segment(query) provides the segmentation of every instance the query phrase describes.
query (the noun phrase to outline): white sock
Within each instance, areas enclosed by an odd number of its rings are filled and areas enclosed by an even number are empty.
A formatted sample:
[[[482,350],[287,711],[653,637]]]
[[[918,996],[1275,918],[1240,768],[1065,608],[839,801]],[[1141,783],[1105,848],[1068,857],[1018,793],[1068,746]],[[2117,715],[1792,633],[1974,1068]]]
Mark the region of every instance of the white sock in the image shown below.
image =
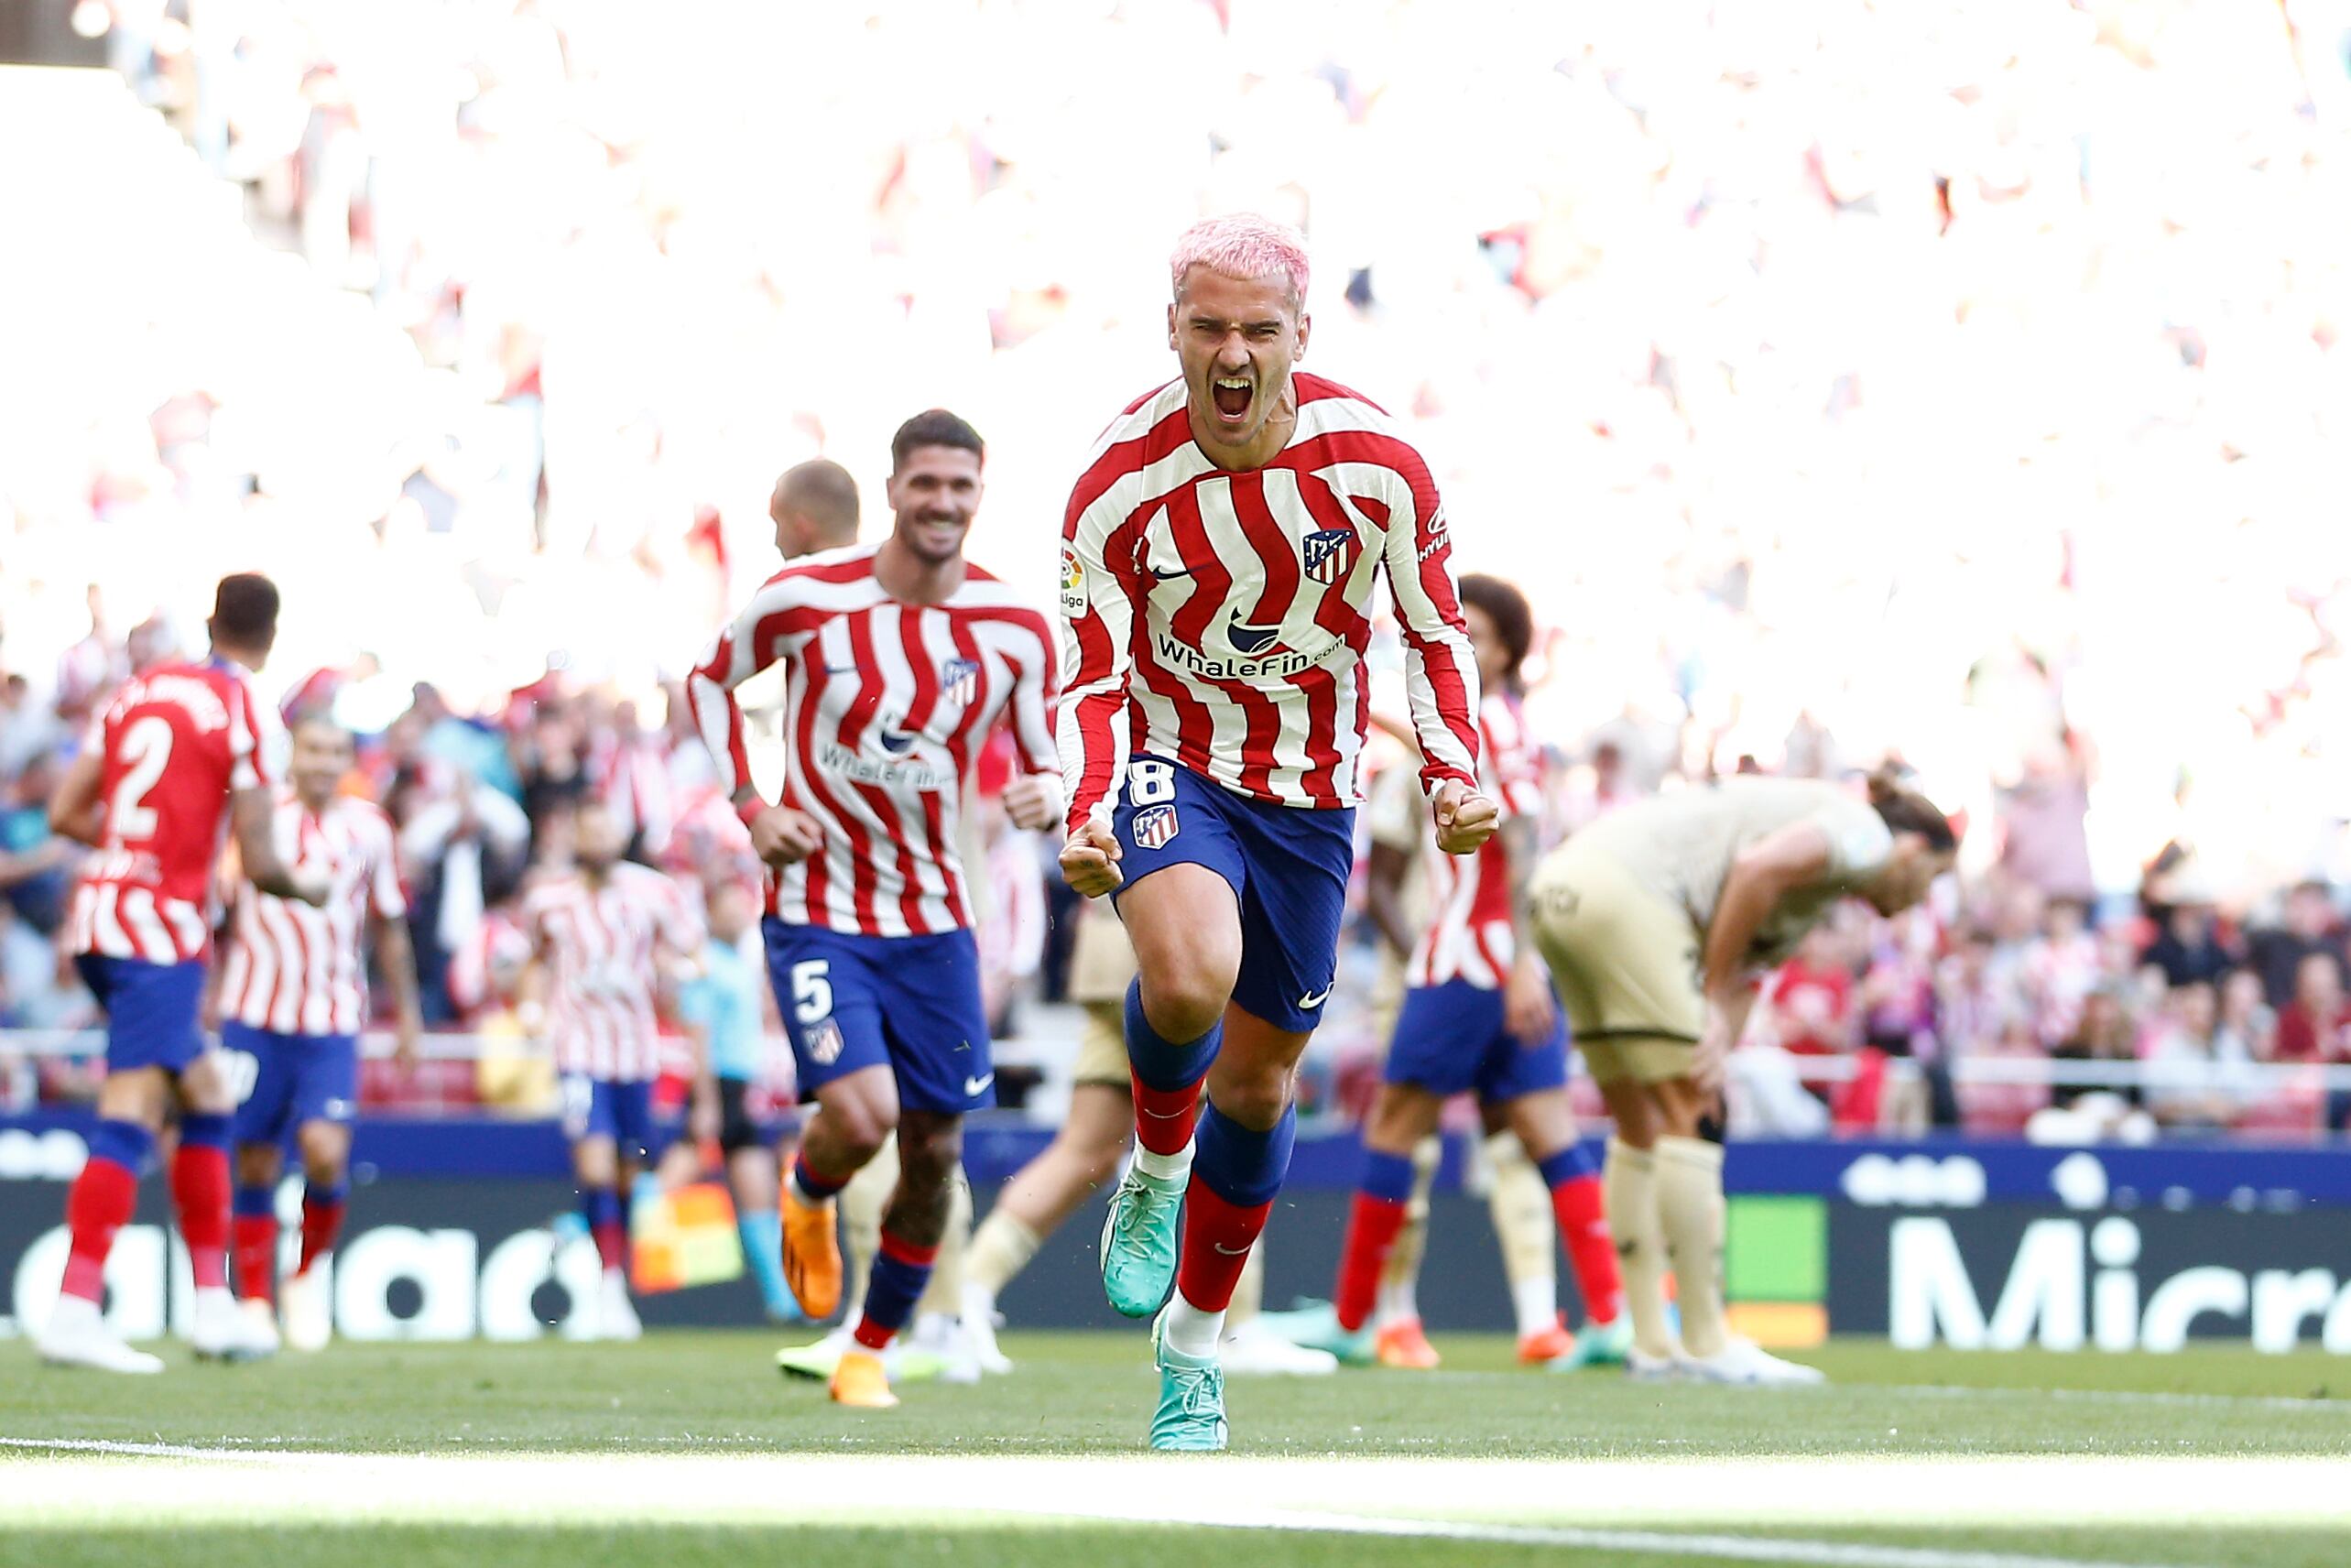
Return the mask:
[[[1187,1179],[1193,1162],[1194,1146],[1189,1141],[1181,1149],[1172,1154],[1160,1154],[1137,1145],[1134,1156],[1135,1168],[1145,1174],[1162,1180]]]
[[[1522,1339],[1555,1327],[1558,1320],[1556,1279],[1551,1275],[1540,1275],[1513,1281],[1511,1289],[1518,1334]]]
[[[1380,1285],[1377,1298],[1374,1321],[1376,1327],[1386,1327],[1393,1323],[1418,1320],[1416,1282],[1411,1278]]]
[[[965,1321],[981,1323],[992,1326],[996,1310],[996,1293],[975,1281],[966,1280],[962,1295],[962,1314]]]
[[[1223,1310],[1210,1312],[1195,1308],[1178,1291],[1167,1311],[1162,1330],[1162,1341],[1171,1349],[1194,1359],[1215,1357],[1226,1314]]]

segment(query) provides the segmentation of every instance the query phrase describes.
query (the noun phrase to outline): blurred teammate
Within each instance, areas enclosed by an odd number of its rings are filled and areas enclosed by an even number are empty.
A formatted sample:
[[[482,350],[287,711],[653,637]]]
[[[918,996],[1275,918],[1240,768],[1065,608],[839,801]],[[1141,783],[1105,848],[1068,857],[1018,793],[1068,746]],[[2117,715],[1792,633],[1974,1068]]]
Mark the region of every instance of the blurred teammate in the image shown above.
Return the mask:
[[[367,944],[392,993],[398,1060],[403,1072],[413,1068],[420,1020],[418,983],[395,858],[394,828],[381,808],[336,790],[354,763],[351,734],[323,716],[296,725],[288,770],[292,788],[278,803],[272,825],[280,855],[297,873],[324,877],[330,893],[320,907],[281,898],[243,882],[237,891],[219,996],[223,1047],[250,1062],[249,1089],[235,1116],[236,1173],[232,1239],[237,1290],[259,1337],[275,1342],[278,1320],[270,1306],[279,1260],[276,1192],[289,1133],[299,1144],[304,1173],[299,1255],[283,1290],[285,1340],[298,1351],[321,1350],[332,1333],[325,1276],[312,1265],[335,1245],[347,1199],[351,1128],[358,1097],[358,1036],[367,1016]]]
[[[834,1400],[874,1409],[895,1404],[881,1357],[925,1290],[960,1171],[962,1116],[993,1102],[994,1072],[956,829],[962,789],[975,750],[1008,707],[1027,773],[1004,796],[1012,822],[1034,830],[1059,812],[1048,704],[1054,687],[1053,653],[1046,620],[962,553],[983,493],[984,442],[961,418],[936,408],[909,419],[892,439],[892,533],[876,546],[829,550],[778,572],[701,658],[687,684],[698,725],[763,860],[775,870],[764,932],[770,973],[804,1093],[818,1102],[781,1197],[785,1271],[797,1300],[812,1318],[836,1310],[844,1283],[834,1198],[896,1129],[902,1172],[886,1210],[852,1349],[840,1356],[830,1381]],[[784,800],[770,807],[750,782],[735,688],[778,661],[786,664]]]
[[[1845,897],[1860,897],[1888,916],[1916,905],[1956,855],[1951,822],[1926,800],[1880,775],[1864,801],[1834,784],[1808,779],[1735,779],[1624,807],[1587,827],[1545,860],[1531,887],[1536,942],[1552,974],[1573,1029],[1616,1124],[1605,1170],[1605,1209],[1622,1259],[1633,1343],[1627,1365],[1634,1376],[1746,1384],[1819,1382],[1818,1371],[1778,1358],[1725,1331],[1720,1270],[1724,1217],[1721,1145],[1702,1137],[1701,1123],[1716,1105],[1726,1057],[1741,1035],[1760,975],[1786,959],[1812,927]],[[1670,1259],[1677,1282],[1682,1335],[1678,1346],[1667,1328],[1661,1279]]]
[[[212,655],[201,662],[164,661],[129,679],[99,716],[50,805],[55,831],[98,848],[74,897],[69,935],[79,970],[109,1017],[106,1069],[85,1165],[66,1199],[70,1249],[60,1297],[38,1340],[43,1359],[125,1373],[160,1372],[160,1359],[127,1347],[103,1323],[103,1269],[116,1234],[133,1214],[138,1178],[169,1108],[177,1101],[180,1127],[169,1181],[195,1283],[191,1339],[199,1356],[236,1358],[268,1351],[226,1288],[231,1188],[228,1152],[234,1099],[219,1054],[209,1051],[198,1024],[212,914],[212,869],[231,825],[248,877],[262,890],[315,904],[326,896],[322,877],[288,868],[270,833],[282,735],[249,684],[274,645],[280,598],[273,583],[255,573],[222,579],[209,622]]]
[[[691,964],[703,944],[700,922],[669,877],[620,857],[626,830],[615,813],[599,804],[588,804],[576,813],[572,871],[539,885],[525,898],[523,916],[533,955],[522,981],[518,1018],[526,1033],[551,1037],[582,1216],[596,1246],[603,1271],[596,1316],[597,1337],[633,1340],[643,1332],[628,1293],[625,1198],[637,1171],[649,1168],[658,1156],[660,1138],[653,1114],[652,1088],[661,1068],[656,1002],[662,953]]]
[[[1475,656],[1481,691],[1481,789],[1501,808],[1498,833],[1470,857],[1426,856],[1432,914],[1410,964],[1410,983],[1386,1058],[1383,1086],[1365,1127],[1365,1171],[1353,1205],[1333,1297],[1338,1327],[1351,1336],[1366,1329],[1415,1186],[1414,1149],[1435,1128],[1446,1097],[1470,1089],[1507,1124],[1545,1185],[1596,1336],[1616,1337],[1622,1292],[1596,1170],[1579,1144],[1567,1093],[1567,1040],[1540,956],[1528,939],[1527,891],[1539,857],[1541,808],[1539,757],[1513,693],[1534,633],[1531,613],[1520,591],[1496,577],[1470,576],[1459,584],[1464,617]],[[1381,1358],[1396,1365],[1432,1366],[1435,1358],[1415,1317],[1382,1325]]]
[[[784,1279],[780,1258],[780,1221],[777,1207],[779,1179],[777,1150],[756,1116],[750,1099],[764,1069],[767,1038],[764,1025],[766,980],[753,931],[760,913],[757,893],[747,886],[731,880],[713,883],[708,898],[708,940],[702,953],[701,973],[680,988],[680,1011],[687,1022],[702,1035],[705,1060],[717,1085],[720,1120],[718,1137],[733,1193],[746,1260],[758,1283],[768,1317],[774,1321],[797,1322],[800,1315]]]
[[[1061,603],[1072,675],[1059,729],[1070,800],[1063,875],[1085,897],[1116,891],[1140,972],[1125,1014],[1139,1152],[1114,1198],[1102,1251],[1105,1294],[1122,1313],[1152,1314],[1162,1388],[1150,1438],[1154,1448],[1219,1449],[1227,1441],[1217,1345],[1232,1293],[1290,1161],[1295,1066],[1331,990],[1347,881],[1367,691],[1358,665],[1373,628],[1366,607],[1384,573],[1404,630],[1408,683],[1440,848],[1469,854],[1494,831],[1496,806],[1475,792],[1476,681],[1449,569],[1448,525],[1425,464],[1379,409],[1337,384],[1291,370],[1308,343],[1306,255],[1295,233],[1260,219],[1236,216],[1196,224],[1175,247],[1169,331],[1181,376],[1128,407],[1099,441],[1065,513]]]

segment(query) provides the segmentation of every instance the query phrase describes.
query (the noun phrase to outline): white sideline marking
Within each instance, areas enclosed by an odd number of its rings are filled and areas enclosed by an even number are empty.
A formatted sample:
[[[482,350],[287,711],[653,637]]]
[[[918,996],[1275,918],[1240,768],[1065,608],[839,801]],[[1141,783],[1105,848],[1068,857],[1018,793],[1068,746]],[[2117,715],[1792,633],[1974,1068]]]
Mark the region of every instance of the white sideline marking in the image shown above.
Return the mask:
[[[1662,1531],[1455,1523],[1324,1514],[1275,1512],[1253,1518],[1221,1518],[1205,1522],[1222,1528],[1262,1529],[1560,1547],[1578,1551],[1660,1554],[1755,1563],[1803,1564],[1822,1568],[2166,1568],[2161,1564],[2126,1564],[2102,1561],[1716,1533],[1682,1534]]]
[[[1855,1568],[2132,1568],[2107,1561],[1818,1539],[1838,1528],[2098,1526],[2351,1524],[2351,1493],[2340,1486],[2340,1461],[2326,1459],[1961,1459],[1533,1461],[1227,1457],[1188,1468],[1191,1479],[1216,1478],[1214,1507],[1170,1508],[1169,1465],[1144,1455],[1041,1458],[814,1454],[343,1454],[20,1437],[0,1439],[0,1471],[14,1528],[87,1528],[95,1520],[180,1527],[292,1523],[616,1523],[980,1525],[1050,1520],[1246,1529],[1542,1546],[1598,1554],[1667,1554],[1726,1562]],[[1452,1517],[1398,1517],[1389,1510],[1419,1504]],[[1812,1533],[1798,1538],[1751,1533],[1764,1526]],[[287,1470],[300,1470],[308,1484],[289,1489]]]
[[[267,1452],[115,1441],[11,1437],[0,1436],[0,1448],[36,1452],[70,1452],[128,1457],[145,1457],[230,1462],[274,1462],[299,1456]]]

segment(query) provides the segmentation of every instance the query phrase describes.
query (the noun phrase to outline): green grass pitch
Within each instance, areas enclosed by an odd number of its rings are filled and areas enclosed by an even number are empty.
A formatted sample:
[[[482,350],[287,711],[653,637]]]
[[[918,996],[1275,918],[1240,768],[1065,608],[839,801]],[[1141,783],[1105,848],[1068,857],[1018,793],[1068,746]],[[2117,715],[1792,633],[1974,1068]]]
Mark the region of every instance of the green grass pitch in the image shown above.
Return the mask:
[[[660,1334],[633,1345],[354,1345],[243,1368],[176,1364],[162,1378],[120,1379],[41,1368],[21,1342],[0,1348],[0,1563],[337,1564],[746,1563],[1192,1565],[1227,1549],[1280,1564],[1838,1563],[1851,1568],[2261,1564],[2270,1568],[2351,1561],[2351,1365],[2313,1353],[2280,1358],[2220,1348],[2168,1356],[1913,1354],[1843,1342],[1807,1355],[1835,1379],[1824,1389],[1774,1391],[1634,1385],[1607,1373],[1557,1376],[1516,1368],[1507,1340],[1441,1339],[1441,1371],[1233,1381],[1234,1454],[1152,1460],[1138,1452],[1155,1387],[1141,1333],[1007,1336],[1017,1373],[971,1388],[917,1384],[893,1413],[849,1413],[773,1369],[768,1334]]]

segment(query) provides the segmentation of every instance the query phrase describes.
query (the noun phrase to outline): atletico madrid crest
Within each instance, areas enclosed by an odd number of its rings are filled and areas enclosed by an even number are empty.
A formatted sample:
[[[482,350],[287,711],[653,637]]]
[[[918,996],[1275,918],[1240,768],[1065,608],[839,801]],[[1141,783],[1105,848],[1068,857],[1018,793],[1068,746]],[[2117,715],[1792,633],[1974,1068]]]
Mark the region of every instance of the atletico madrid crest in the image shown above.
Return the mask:
[[[980,667],[976,660],[958,657],[947,659],[941,667],[941,681],[943,696],[947,699],[967,706],[976,699]]]
[[[1354,564],[1358,543],[1357,536],[1350,528],[1319,529],[1303,539],[1303,562],[1306,576],[1312,581],[1327,585],[1337,583],[1345,578]]]
[[[1157,850],[1177,836],[1180,828],[1174,805],[1158,805],[1138,812],[1132,821],[1130,832],[1136,847],[1144,850]]]

